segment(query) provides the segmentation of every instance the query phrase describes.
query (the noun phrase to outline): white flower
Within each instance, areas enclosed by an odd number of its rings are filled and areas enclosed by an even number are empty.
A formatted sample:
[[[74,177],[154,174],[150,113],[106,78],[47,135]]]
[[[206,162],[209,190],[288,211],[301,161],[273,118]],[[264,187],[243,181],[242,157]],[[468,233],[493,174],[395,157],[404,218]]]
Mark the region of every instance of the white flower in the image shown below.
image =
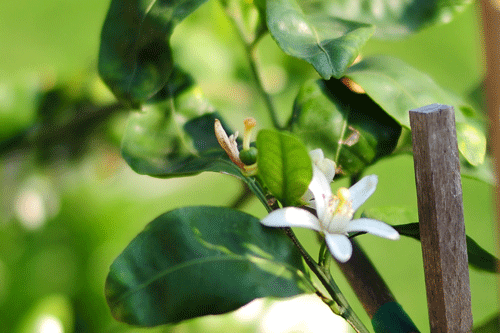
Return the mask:
[[[335,162],[327,158],[325,158],[322,149],[316,149],[309,152],[309,155],[314,166],[322,172],[326,178],[328,184],[332,182],[335,175],[336,170],[336,166]],[[309,187],[306,192],[301,198],[306,202],[308,207],[315,208],[314,196]]]
[[[327,158],[325,158],[322,149],[318,148],[309,152],[309,155],[313,163],[324,175],[329,183],[333,181],[334,175],[335,177],[336,166],[335,162]]]
[[[323,172],[313,164],[313,178],[308,189],[314,194],[317,217],[306,210],[295,207],[289,207],[273,211],[260,222],[265,225],[271,227],[302,227],[312,229],[324,233],[327,246],[334,257],[340,262],[346,262],[352,256],[352,246],[348,236],[348,232],[366,232],[381,237],[393,240],[399,239],[399,233],[389,225],[373,219],[363,218],[352,220],[354,213],[375,191],[378,179],[376,175],[366,176],[350,188],[340,188],[333,196],[329,183]]]

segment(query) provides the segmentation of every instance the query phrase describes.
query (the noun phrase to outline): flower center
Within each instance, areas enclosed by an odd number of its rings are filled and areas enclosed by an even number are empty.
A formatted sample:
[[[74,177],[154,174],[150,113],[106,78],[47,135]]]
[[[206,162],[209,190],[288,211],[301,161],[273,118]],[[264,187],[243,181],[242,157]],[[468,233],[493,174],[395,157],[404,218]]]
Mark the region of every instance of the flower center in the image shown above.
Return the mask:
[[[339,188],[336,195],[333,195],[327,204],[325,219],[322,224],[328,232],[333,233],[345,233],[345,231],[349,222],[352,218],[354,214],[354,210],[352,208],[352,202],[350,199],[350,191],[346,188]]]

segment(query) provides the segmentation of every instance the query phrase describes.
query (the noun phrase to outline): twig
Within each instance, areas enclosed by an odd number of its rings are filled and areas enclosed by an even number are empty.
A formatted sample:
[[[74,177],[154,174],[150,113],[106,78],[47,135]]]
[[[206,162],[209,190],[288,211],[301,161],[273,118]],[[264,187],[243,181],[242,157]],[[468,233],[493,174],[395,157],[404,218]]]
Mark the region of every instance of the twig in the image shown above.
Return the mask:
[[[252,193],[253,193],[247,184],[243,182],[241,182],[241,183],[243,187],[238,196],[229,206],[230,207],[236,209],[238,209],[245,205],[252,197]]]

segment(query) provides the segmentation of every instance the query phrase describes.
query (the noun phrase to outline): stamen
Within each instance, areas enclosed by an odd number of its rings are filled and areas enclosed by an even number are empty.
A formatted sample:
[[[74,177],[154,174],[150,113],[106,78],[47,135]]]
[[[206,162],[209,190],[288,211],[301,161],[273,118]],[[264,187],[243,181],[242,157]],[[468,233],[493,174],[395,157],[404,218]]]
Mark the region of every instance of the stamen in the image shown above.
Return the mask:
[[[257,124],[255,119],[250,117],[244,120],[244,126],[245,128],[243,140],[243,150],[247,150],[250,148],[251,134],[253,129],[256,125]]]
[[[243,170],[244,166],[239,157],[239,152],[237,146],[236,140],[237,136],[237,133],[228,137],[219,120],[215,118],[214,129],[217,140],[220,145],[225,151],[231,160],[235,164]]]
[[[350,191],[346,188],[342,187],[338,189],[337,194],[338,198],[343,202],[350,200]]]
[[[352,203],[350,199],[350,193],[348,189],[346,188],[339,188],[336,196],[333,196],[338,200],[338,204],[335,210],[334,214],[338,214],[349,218],[350,219],[354,213],[352,209]]]

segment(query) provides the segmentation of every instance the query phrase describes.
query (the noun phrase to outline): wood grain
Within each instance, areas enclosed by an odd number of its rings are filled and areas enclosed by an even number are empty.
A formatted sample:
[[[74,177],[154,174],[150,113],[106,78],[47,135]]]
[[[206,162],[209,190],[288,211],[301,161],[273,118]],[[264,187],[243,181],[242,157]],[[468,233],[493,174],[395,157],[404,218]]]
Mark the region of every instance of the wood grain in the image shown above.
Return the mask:
[[[409,111],[412,133],[414,161],[417,191],[421,241],[423,256],[431,332],[470,332],[472,325],[471,300],[469,281],[468,265],[459,160],[453,106],[434,104]]]

